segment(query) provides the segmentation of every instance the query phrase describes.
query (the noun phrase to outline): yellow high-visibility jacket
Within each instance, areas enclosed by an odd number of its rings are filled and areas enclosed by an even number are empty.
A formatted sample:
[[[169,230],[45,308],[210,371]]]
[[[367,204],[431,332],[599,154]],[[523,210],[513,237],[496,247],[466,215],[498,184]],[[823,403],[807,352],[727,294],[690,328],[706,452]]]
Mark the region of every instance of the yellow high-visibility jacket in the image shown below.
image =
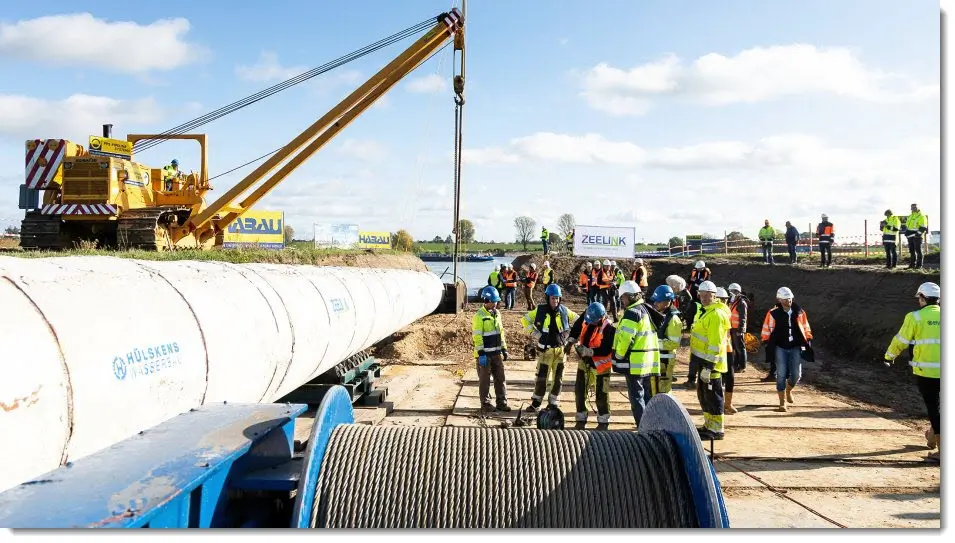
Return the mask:
[[[495,310],[492,315],[486,308],[482,306],[478,310],[472,319],[472,336],[474,348],[473,354],[475,358],[483,355],[497,353],[507,349],[506,340],[500,311]]]
[[[901,328],[896,336],[892,340],[885,354],[885,359],[890,361],[894,359],[905,350],[911,347],[912,351],[912,359],[910,363],[914,375],[930,378],[940,378],[941,345],[940,316],[940,305],[932,304],[906,314]]]
[[[708,306],[704,306],[694,321],[691,330],[690,344],[691,354],[703,360],[704,365],[717,372],[724,373],[728,370],[727,357],[727,338],[728,332],[731,327],[729,308],[720,301],[716,301]]]

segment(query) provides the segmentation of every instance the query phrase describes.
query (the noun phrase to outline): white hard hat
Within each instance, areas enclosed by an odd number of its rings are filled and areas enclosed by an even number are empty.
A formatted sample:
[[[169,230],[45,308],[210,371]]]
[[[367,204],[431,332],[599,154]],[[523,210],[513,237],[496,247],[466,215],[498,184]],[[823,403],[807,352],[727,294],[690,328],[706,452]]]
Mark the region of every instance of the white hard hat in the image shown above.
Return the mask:
[[[727,288],[727,290],[731,292],[735,291],[737,292],[741,292],[741,288],[739,284],[737,283],[731,283]]]
[[[821,217],[823,220],[827,220],[828,219],[828,215],[826,214],[822,214]]]
[[[694,267],[697,269],[701,269],[705,267],[705,262],[701,260],[695,262]]]
[[[511,263],[506,265],[508,269],[513,269],[513,264]]]
[[[610,265],[615,267],[617,264],[615,260],[611,260],[610,263]]]
[[[917,292],[917,296],[920,295],[924,296],[927,298],[940,298],[940,286],[935,283],[931,282],[927,282],[920,285]]]
[[[586,262],[586,267],[589,268],[593,268],[593,265],[590,261]]]
[[[793,300],[794,296],[793,292],[787,287],[782,287],[777,290],[776,297],[778,299],[784,299]]]
[[[550,265],[549,261],[547,261],[545,260],[543,264],[544,267],[549,267]]]
[[[535,263],[531,263],[530,266],[531,269],[536,269],[536,265]]]
[[[603,261],[603,265],[606,266],[610,266],[610,261],[608,259],[604,259]]]
[[[729,298],[729,295],[726,289],[722,287],[718,287],[717,290],[716,297],[719,298]]]
[[[618,290],[618,298],[624,294],[629,294],[633,295],[638,293],[642,294],[640,288],[636,282],[631,280],[627,280],[622,283]]]
[[[678,292],[683,291],[686,287],[686,281],[683,277],[674,274],[667,277],[666,279],[666,283],[674,292]]]
[[[635,261],[636,264],[643,264],[643,259],[641,258],[637,258]]]
[[[593,263],[593,266],[598,267],[602,264],[600,262],[599,260],[595,260]]]
[[[716,294],[718,291],[716,285],[711,281],[708,280],[701,283],[698,288],[698,292],[710,292]]]

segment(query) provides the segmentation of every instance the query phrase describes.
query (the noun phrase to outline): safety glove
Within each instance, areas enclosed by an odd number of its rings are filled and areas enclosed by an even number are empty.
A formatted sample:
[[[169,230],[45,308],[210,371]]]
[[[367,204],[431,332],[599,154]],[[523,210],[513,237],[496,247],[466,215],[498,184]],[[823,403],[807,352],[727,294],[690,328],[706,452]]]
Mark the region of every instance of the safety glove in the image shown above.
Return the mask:
[[[508,359],[508,351],[505,349],[503,349],[502,352],[502,356],[504,361],[507,361]]]
[[[704,383],[710,383],[712,370],[709,368],[703,368],[700,372],[699,376],[699,380]]]
[[[478,364],[483,367],[487,365],[487,356],[482,354],[478,358]]]

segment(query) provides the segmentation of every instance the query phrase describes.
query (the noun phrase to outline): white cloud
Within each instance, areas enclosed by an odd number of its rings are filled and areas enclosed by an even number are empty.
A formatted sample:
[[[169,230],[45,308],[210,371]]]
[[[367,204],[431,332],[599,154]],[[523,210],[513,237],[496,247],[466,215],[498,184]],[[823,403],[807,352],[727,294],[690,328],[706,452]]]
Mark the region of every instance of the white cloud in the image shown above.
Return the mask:
[[[121,100],[107,97],[76,94],[62,100],[49,100],[25,96],[0,94],[0,134],[22,139],[35,138],[65,138],[84,144],[89,134],[98,132],[105,119],[111,122],[118,128],[155,123],[163,118],[163,109],[151,98],[132,100]]]
[[[586,163],[601,162],[615,164],[638,164],[644,157],[645,151],[633,143],[609,141],[599,134],[588,134],[581,136],[574,136],[544,132],[539,132],[530,136],[518,138],[511,141],[511,145],[522,155],[541,160],[578,163]]]
[[[447,87],[447,83],[444,78],[436,74],[431,74],[411,80],[406,87],[408,91],[416,93],[436,93],[444,91]]]
[[[369,162],[373,162],[382,160],[388,156],[388,149],[381,143],[371,140],[366,140],[346,139],[343,143],[336,148],[336,152],[341,155],[360,160]]]
[[[190,28],[189,20],[183,18],[163,19],[144,25],[131,21],[111,21],[95,18],[91,13],[77,13],[46,16],[9,23],[0,22],[0,55],[32,61],[60,65],[95,66],[116,72],[141,74],[156,70],[170,70],[208,58],[208,49],[184,39]]]
[[[279,63],[277,53],[270,51],[264,51],[260,53],[257,63],[250,65],[237,65],[235,69],[236,76],[245,81],[258,82],[283,81],[299,75],[309,70],[309,68],[302,66],[283,66]]]
[[[838,47],[822,48],[804,44],[755,47],[729,57],[716,53],[711,53],[698,58],[688,65],[681,59],[672,55],[625,70],[602,62],[584,73],[582,78],[583,96],[591,107],[614,115],[625,116],[642,115],[650,109],[652,97],[673,96],[710,106],[767,101],[797,94],[831,94],[848,98],[883,104],[939,99],[940,84],[920,82],[907,75],[887,72],[866,66],[850,49]]]
[[[489,164],[512,163],[519,162],[521,158],[516,154],[507,152],[498,147],[490,147],[488,148],[471,149],[465,148],[462,152],[463,163],[480,165]]]

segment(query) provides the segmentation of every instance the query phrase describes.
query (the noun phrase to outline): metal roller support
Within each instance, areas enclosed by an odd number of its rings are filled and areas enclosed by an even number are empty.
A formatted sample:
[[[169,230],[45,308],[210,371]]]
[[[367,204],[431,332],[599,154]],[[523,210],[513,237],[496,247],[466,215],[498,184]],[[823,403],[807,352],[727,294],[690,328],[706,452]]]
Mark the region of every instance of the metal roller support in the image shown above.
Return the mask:
[[[0,447],[0,491],[99,450],[198,406],[216,402],[268,403],[276,401],[350,357],[436,309],[444,288],[434,273],[403,270],[229,263],[209,261],[143,261],[103,256],[51,258],[0,257],[0,352],[5,356],[0,375],[0,435],[16,437],[17,447]]]

